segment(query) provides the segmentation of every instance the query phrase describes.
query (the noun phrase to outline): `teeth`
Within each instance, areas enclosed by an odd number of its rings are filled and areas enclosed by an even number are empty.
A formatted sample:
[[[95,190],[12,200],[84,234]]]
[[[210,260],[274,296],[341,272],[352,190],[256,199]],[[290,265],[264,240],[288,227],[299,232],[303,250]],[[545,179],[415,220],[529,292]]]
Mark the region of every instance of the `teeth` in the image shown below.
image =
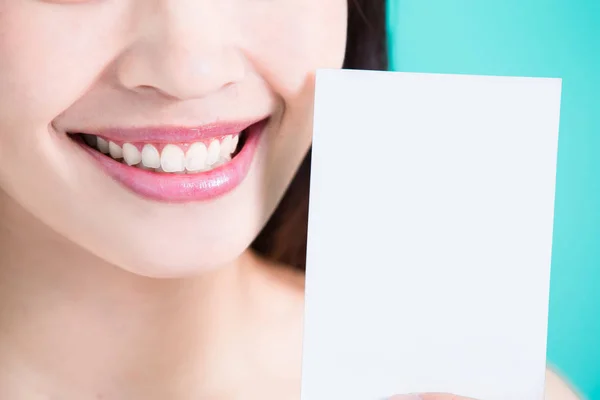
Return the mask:
[[[158,168],[161,166],[161,162],[160,155],[157,149],[153,145],[147,144],[143,147],[141,154],[142,158],[142,163],[145,167],[150,168]]]
[[[164,172],[180,172],[185,170],[185,157],[184,153],[182,149],[176,145],[172,144],[167,144],[164,148],[161,155],[161,167]]]
[[[123,156],[123,151],[121,147],[115,143],[111,141],[110,143],[109,141],[109,152],[112,158],[115,159],[121,159]]]
[[[125,162],[130,166],[139,164],[142,160],[142,156],[140,151],[133,145],[129,143],[125,143],[123,146],[123,157]]]
[[[220,152],[220,145],[219,141],[215,139],[210,144],[208,148],[208,154],[206,160],[207,165],[211,166],[217,162],[219,158]]]
[[[108,154],[109,152],[109,145],[108,141],[100,137],[97,137],[97,147],[99,151],[105,154]]]
[[[216,168],[220,166],[225,164],[231,160],[231,158],[230,156],[226,158],[220,158],[216,163],[212,165],[212,168]]]
[[[239,141],[239,135],[234,135],[236,136],[233,136],[231,147],[232,147],[232,154],[236,152],[238,147]]]
[[[220,145],[220,157],[224,158],[229,155],[234,151],[234,148],[232,148],[233,140],[232,135],[227,135],[229,136],[224,137]]]
[[[185,162],[187,171],[194,172],[201,171],[207,167],[206,162],[208,151],[204,143],[198,142],[191,145],[188,150],[186,154],[186,158]]]
[[[91,146],[97,148],[100,152],[110,155],[113,159],[118,160],[130,166],[135,166],[140,169],[162,173],[174,173],[179,174],[204,172],[218,167],[232,160],[232,154],[236,152],[239,141],[239,135],[228,135],[219,140],[214,138],[210,143],[196,142],[189,145],[185,151],[186,145],[166,144],[160,152],[156,146],[151,144],[139,145],[131,143],[118,144],[100,137],[90,136],[84,136],[84,140]]]

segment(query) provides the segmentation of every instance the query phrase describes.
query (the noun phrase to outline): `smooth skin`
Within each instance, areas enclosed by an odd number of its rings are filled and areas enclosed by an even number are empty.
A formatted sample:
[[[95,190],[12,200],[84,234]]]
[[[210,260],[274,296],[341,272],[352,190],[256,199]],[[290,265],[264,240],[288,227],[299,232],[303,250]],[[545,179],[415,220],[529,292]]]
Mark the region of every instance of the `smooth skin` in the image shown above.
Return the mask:
[[[347,0],[0,0],[0,262],[0,399],[123,400],[272,400],[295,399],[299,397],[304,296],[303,275],[251,253],[249,246],[275,208],[310,145],[315,69],[342,67],[346,38]],[[224,120],[247,120],[267,114],[272,118],[248,176],[234,192],[210,202],[174,206],[142,199],[115,183],[69,142],[64,133],[114,126],[201,125]]]

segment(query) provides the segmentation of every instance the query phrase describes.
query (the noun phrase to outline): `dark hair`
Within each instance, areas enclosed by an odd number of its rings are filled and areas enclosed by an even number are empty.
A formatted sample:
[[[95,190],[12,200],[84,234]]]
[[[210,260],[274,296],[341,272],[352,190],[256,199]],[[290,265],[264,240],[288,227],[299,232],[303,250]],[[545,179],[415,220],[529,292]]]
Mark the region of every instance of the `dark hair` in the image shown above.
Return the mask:
[[[311,151],[309,150],[278,207],[262,231],[252,245],[253,249],[262,255],[301,270],[305,269],[308,216]],[[343,68],[350,69],[377,70],[386,70],[388,66],[386,23],[386,0],[348,0],[348,21],[347,44]]]

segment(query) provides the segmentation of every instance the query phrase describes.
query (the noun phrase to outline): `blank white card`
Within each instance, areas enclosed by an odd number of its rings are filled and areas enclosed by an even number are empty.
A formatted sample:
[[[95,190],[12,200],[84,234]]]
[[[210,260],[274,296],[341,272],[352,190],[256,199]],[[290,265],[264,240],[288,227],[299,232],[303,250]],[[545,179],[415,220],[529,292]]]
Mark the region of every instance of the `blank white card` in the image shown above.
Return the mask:
[[[397,393],[448,392],[484,400],[543,400],[544,392],[548,306],[561,88],[560,79],[546,79],[324,70],[317,74],[307,265],[302,400],[377,400]]]

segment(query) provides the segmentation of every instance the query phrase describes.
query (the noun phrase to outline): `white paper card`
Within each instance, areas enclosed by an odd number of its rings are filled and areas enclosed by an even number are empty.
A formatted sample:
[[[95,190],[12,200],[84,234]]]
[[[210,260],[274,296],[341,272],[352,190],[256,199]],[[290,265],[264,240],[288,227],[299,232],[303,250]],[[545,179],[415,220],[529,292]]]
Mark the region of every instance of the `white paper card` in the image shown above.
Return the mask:
[[[546,79],[324,70],[317,74],[307,265],[302,400],[376,400],[396,393],[448,392],[485,400],[543,400],[551,251],[561,88],[560,79]]]

